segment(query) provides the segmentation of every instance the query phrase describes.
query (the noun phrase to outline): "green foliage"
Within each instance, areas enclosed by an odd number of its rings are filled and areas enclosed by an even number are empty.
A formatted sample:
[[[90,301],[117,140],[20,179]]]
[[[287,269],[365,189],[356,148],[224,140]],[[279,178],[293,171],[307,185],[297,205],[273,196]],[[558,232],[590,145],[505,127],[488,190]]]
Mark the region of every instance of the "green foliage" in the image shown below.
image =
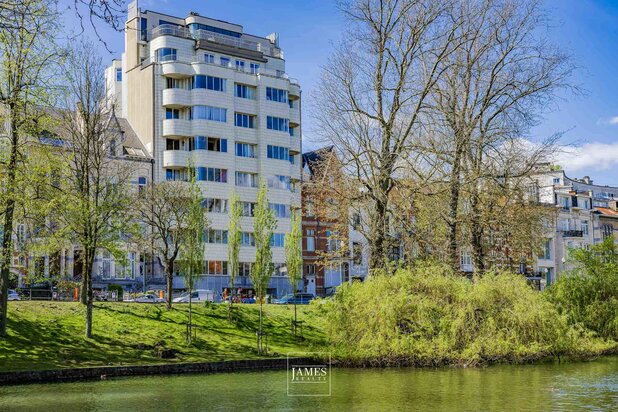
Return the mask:
[[[120,301],[124,300],[123,299],[123,294],[124,290],[122,286],[117,284],[110,284],[108,287],[108,291],[111,292],[116,292],[117,299]]]
[[[296,210],[292,211],[291,220],[291,230],[285,236],[285,253],[288,279],[292,288],[292,291],[295,293],[298,287],[298,283],[300,282],[302,273],[302,243],[301,212]]]
[[[259,301],[263,300],[274,269],[272,261],[271,239],[276,226],[276,220],[269,206],[267,198],[267,189],[265,183],[261,182],[257,197],[257,202],[254,209],[254,234],[256,249],[256,259],[251,271],[250,276]]]
[[[453,274],[446,265],[432,264],[420,264],[413,268],[397,270],[394,275],[376,274],[363,283],[358,282],[340,287],[332,300],[324,308],[328,330],[336,357],[345,362],[356,364],[404,364],[432,366],[452,363],[474,365],[501,361],[520,362],[542,359],[550,356],[575,355],[592,346],[586,334],[568,326],[566,320],[543,295],[533,290],[522,276],[506,273],[491,273],[471,281]]]
[[[236,277],[238,273],[239,263],[239,256],[241,241],[241,236],[242,230],[241,226],[242,208],[238,195],[231,193],[229,204],[229,215],[228,238],[228,272],[230,276],[230,291],[233,291]]]
[[[613,238],[606,238],[602,244],[591,246],[590,250],[578,249],[572,251],[570,257],[575,264],[575,268],[565,275],[561,276],[555,284],[550,287],[549,292],[550,300],[555,303],[560,312],[565,314],[571,324],[579,325],[595,332],[602,337],[618,340],[618,251]]]

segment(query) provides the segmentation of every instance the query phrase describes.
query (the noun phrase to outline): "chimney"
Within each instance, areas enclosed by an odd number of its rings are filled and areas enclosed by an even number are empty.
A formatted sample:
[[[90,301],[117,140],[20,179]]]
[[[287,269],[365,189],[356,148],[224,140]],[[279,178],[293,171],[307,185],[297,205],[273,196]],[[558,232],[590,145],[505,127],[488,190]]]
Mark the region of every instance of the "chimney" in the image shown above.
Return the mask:
[[[590,178],[589,176],[584,176],[582,180],[585,184],[592,185],[593,183],[593,182]]]

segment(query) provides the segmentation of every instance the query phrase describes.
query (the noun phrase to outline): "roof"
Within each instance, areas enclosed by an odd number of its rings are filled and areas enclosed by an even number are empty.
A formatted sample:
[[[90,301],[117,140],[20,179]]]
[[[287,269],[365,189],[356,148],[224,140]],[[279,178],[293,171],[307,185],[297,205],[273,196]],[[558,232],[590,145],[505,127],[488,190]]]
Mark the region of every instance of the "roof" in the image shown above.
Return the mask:
[[[618,218],[618,211],[608,208],[599,207],[595,207],[596,210],[601,214],[609,217],[613,217]]]
[[[147,159],[151,159],[151,156],[131,126],[127,119],[115,117],[123,137],[122,143],[124,155],[135,158]]]
[[[307,152],[302,154],[302,167],[308,166],[311,173],[314,174],[314,168],[319,162],[324,161],[327,155],[334,153],[334,146],[328,146],[316,150]]]

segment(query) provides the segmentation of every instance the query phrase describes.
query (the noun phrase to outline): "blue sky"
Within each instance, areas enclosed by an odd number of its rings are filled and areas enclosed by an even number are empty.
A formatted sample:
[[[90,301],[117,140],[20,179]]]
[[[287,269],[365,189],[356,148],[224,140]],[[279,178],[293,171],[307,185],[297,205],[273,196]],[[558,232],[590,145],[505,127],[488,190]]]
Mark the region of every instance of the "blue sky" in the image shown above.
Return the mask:
[[[563,143],[570,146],[556,156],[570,177],[589,175],[599,184],[618,185],[618,78],[618,0],[547,0],[545,4],[552,22],[550,36],[554,42],[571,53],[576,64],[581,67],[573,80],[585,90],[585,94],[577,96],[566,94],[545,114],[545,120],[532,131],[535,138],[541,138],[564,130]],[[264,36],[274,31],[279,33],[289,75],[300,80],[306,102],[319,81],[320,67],[328,63],[332,45],[342,34],[345,24],[332,0],[272,0],[257,6],[256,0],[235,0],[231,1],[211,0],[206,1],[142,0],[139,7],[184,17],[191,11],[197,11],[202,15],[243,25],[245,32]],[[101,30],[113,53],[105,57],[119,57],[123,47],[123,35],[109,30]],[[310,113],[304,113],[304,148],[313,148],[317,145],[312,139]]]

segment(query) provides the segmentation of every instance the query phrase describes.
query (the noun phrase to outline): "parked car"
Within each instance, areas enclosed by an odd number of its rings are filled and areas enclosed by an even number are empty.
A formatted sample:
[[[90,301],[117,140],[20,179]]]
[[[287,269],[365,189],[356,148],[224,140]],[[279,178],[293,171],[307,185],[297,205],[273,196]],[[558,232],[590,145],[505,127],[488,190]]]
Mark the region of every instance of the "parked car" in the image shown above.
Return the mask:
[[[8,292],[8,299],[9,301],[13,300],[17,301],[21,300],[19,295],[15,290],[11,289],[9,289]]]
[[[288,294],[279,299],[274,300],[273,303],[278,304],[309,304],[311,300],[315,299],[315,296],[313,294],[305,293],[297,293],[295,297],[294,294]]]
[[[146,294],[144,295],[139,297],[134,300],[134,302],[139,303],[160,303],[165,301],[166,300],[160,298],[153,294]]]
[[[214,302],[215,300],[215,293],[211,290],[196,290],[191,292],[191,301],[194,302],[207,302],[205,301]],[[189,293],[185,292],[180,296],[173,299],[174,303],[189,303]]]
[[[253,304],[256,303],[256,299],[253,297],[246,297],[241,299],[241,303],[249,304]]]

